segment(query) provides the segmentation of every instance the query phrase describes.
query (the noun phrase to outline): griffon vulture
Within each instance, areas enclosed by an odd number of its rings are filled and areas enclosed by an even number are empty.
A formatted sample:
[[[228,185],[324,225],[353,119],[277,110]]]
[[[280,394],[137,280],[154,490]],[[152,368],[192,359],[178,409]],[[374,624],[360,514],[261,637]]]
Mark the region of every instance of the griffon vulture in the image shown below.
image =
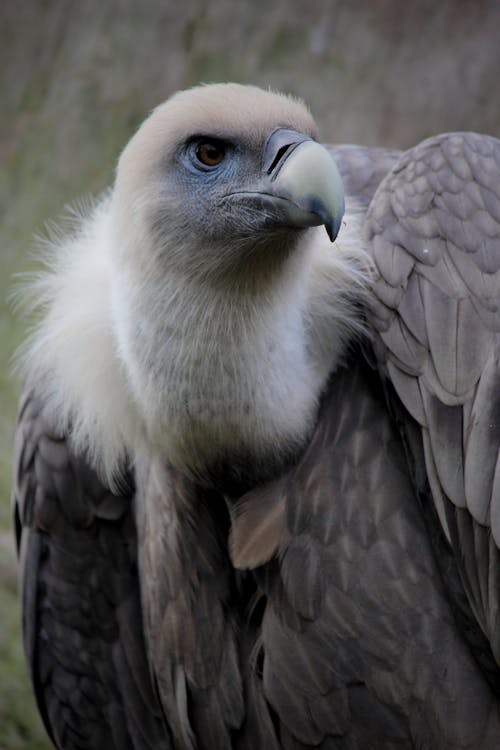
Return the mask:
[[[44,309],[41,321],[20,356],[26,385],[18,425],[14,499],[21,566],[24,644],[39,709],[54,746],[65,750],[390,749],[475,750],[500,748],[500,389],[499,385],[500,275],[500,140],[472,133],[441,134],[405,152],[319,144],[312,115],[293,98],[247,86],[219,83],[178,93],[151,113],[120,157],[114,188],[45,248],[46,269],[28,290]]]

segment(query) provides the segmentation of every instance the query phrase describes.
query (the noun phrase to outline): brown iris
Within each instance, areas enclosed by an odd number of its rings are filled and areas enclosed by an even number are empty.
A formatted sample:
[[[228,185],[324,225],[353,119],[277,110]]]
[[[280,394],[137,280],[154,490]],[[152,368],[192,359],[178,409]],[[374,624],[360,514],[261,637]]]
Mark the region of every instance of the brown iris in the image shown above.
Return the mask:
[[[207,141],[199,144],[196,149],[196,156],[200,162],[206,166],[213,167],[221,163],[225,156],[225,149],[224,144],[213,141]]]

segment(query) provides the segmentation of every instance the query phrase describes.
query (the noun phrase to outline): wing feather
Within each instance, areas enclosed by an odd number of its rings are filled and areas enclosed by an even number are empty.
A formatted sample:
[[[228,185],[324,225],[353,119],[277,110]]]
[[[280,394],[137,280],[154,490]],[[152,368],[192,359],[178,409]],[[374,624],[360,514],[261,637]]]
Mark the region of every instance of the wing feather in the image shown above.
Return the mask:
[[[135,553],[135,528],[132,518],[132,494],[113,495],[84,461],[71,453],[64,436],[55,434],[43,414],[43,403],[33,392],[23,399],[17,432],[14,499],[16,511],[20,569],[24,645],[39,709],[50,737],[56,746],[68,750],[113,750],[166,750],[171,746],[161,712],[151,684],[143,639]]]
[[[461,569],[464,586],[481,629],[488,635],[494,652],[498,655],[500,636],[493,626],[500,603],[500,589],[491,588],[499,576],[490,574],[496,558],[489,546],[492,540],[498,551],[500,503],[495,475],[500,445],[500,272],[500,140],[471,133],[457,133],[434,137],[405,153],[376,192],[366,218],[378,278],[373,289],[377,300],[373,323],[383,345],[376,344],[380,364],[406,409],[421,427],[428,478],[438,516]],[[392,269],[401,263],[402,284]],[[386,307],[385,320],[380,311],[381,305]],[[385,290],[384,285],[394,288],[393,294]],[[464,523],[469,513],[471,526]]]
[[[414,496],[402,446],[386,412],[382,393],[374,392],[372,376],[353,360],[343,373],[337,373],[324,400],[319,422],[307,451],[282,485],[287,529],[282,551],[275,566],[268,568],[265,587],[268,603],[264,614],[262,636],[264,694],[279,718],[283,747],[308,746],[328,747],[333,738],[356,746],[371,747],[373,742],[398,742],[401,747],[423,746],[449,748],[497,747],[500,728],[500,716],[483,676],[457,631],[418,502]],[[482,611],[488,593],[476,576],[470,585]],[[359,700],[369,710],[361,725],[354,710]],[[471,546],[485,544],[470,537]],[[481,559],[489,551],[481,546]],[[469,716],[467,727],[460,714]],[[469,724],[473,704],[474,722]]]

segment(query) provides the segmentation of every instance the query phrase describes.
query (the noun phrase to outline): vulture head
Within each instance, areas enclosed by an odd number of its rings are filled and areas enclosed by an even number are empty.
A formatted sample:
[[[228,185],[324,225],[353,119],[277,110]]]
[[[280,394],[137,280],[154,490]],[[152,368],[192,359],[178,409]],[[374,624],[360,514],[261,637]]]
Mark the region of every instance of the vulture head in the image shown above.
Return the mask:
[[[114,197],[119,244],[141,262],[145,259],[137,247],[147,239],[143,252],[161,255],[164,268],[190,277],[201,274],[204,281],[240,272],[249,284],[249,264],[274,265],[272,260],[263,261],[257,256],[266,251],[274,253],[274,263],[296,245],[301,235],[297,230],[320,224],[325,225],[332,241],[337,235],[344,210],[343,188],[335,164],[324,147],[316,142],[316,126],[309,112],[301,103],[287,96],[236,84],[217,84],[179,92],[152,113],[126,147],[120,159]]]
[[[303,104],[291,97],[237,84],[217,84],[180,92],[155,110],[132,139],[121,156],[109,211],[109,248],[113,324],[125,376],[149,444],[157,445],[175,465],[202,480],[247,474],[250,484],[267,476],[297,454],[312,426],[319,394],[329,372],[342,355],[346,329],[357,325],[350,310],[346,285],[362,275],[359,262],[328,243],[337,237],[344,213],[344,196],[340,175],[328,151],[316,141],[316,124]],[[337,316],[335,332],[326,343],[317,328]],[[337,282],[326,292],[324,267],[328,265]]]

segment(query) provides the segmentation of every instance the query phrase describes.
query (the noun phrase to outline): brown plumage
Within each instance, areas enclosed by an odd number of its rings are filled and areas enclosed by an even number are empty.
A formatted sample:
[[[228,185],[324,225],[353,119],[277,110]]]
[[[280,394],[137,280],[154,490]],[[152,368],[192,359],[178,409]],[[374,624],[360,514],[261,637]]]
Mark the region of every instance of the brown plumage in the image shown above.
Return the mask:
[[[114,194],[58,252],[66,261],[38,283],[49,311],[24,355],[26,388],[18,425],[14,496],[21,565],[24,642],[40,712],[56,748],[74,749],[384,748],[494,749],[500,745],[500,459],[500,141],[473,133],[439,135],[404,153],[353,146],[328,146],[342,176],[347,204],[345,224],[331,250],[316,224],[325,223],[334,237],[342,211],[336,178],[316,145],[313,121],[297,102],[246,87],[216,86],[186,92],[151,119],[122,158]],[[197,168],[199,144],[208,140],[212,159],[223,148],[222,167]],[[319,172],[329,184],[314,198]],[[95,282],[96,302],[84,292]],[[79,290],[81,308],[70,306]]]

